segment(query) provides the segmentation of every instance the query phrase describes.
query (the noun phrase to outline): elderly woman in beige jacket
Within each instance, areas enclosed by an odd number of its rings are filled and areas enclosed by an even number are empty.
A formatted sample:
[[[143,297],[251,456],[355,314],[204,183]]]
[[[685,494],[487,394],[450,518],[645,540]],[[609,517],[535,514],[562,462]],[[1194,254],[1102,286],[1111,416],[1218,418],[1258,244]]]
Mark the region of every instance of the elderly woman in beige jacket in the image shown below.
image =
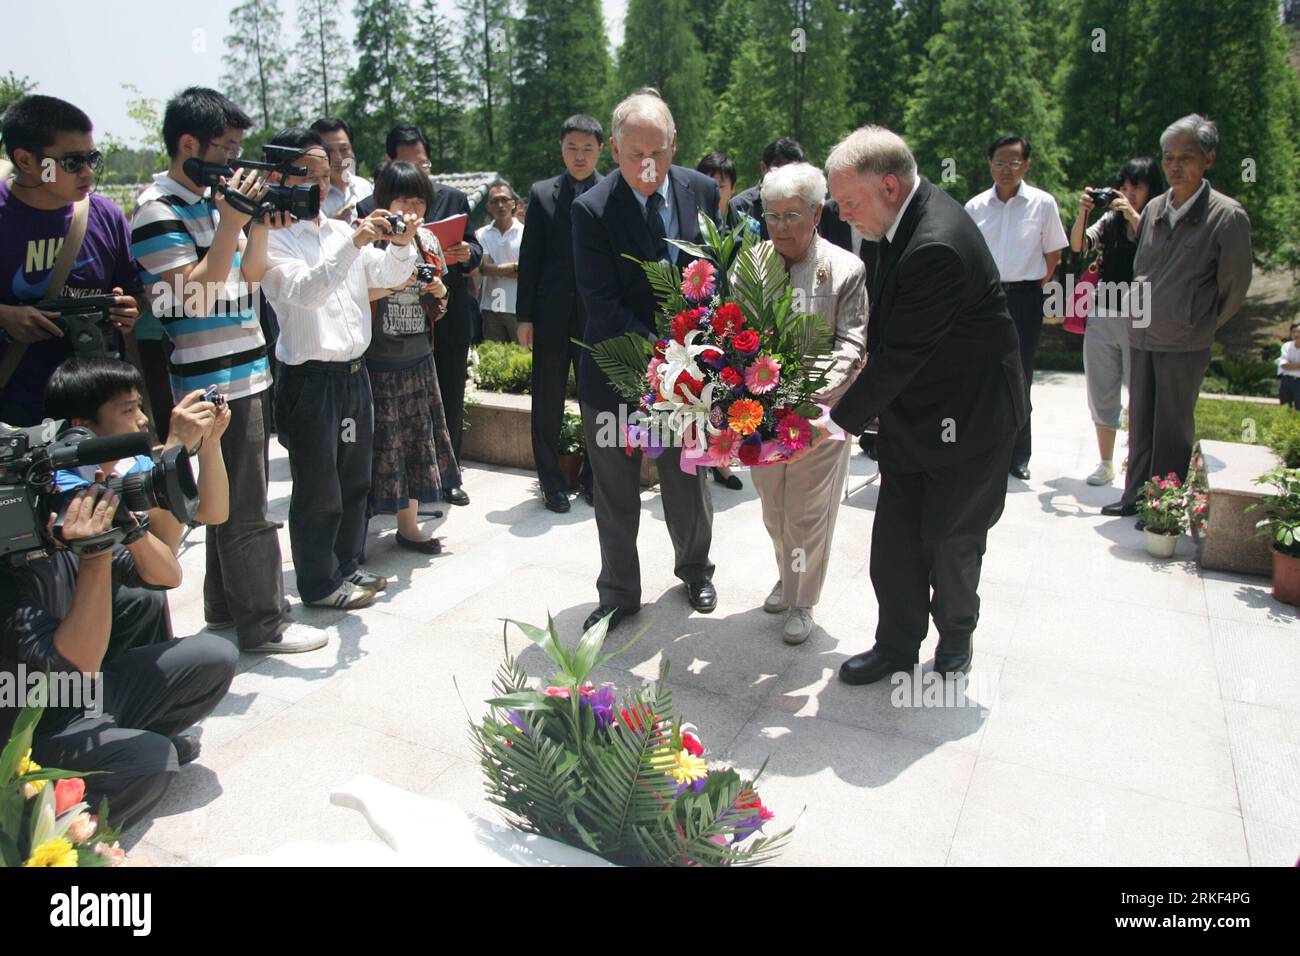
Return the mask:
[[[818,401],[832,408],[852,382],[865,361],[867,310],[863,263],[859,258],[821,238],[817,232],[826,193],[826,179],[819,169],[803,162],[769,170],[761,186],[764,214],[771,245],[791,277],[796,309],[819,315],[835,333],[832,370]],[[751,474],[762,504],[764,522],[774,546],[780,577],[763,606],[770,614],[788,611],[783,636],[789,645],[805,642],[813,627],[812,608],[817,604],[826,574],[836,516],[846,474],[851,443],[847,440],[825,440],[791,463],[754,467]]]

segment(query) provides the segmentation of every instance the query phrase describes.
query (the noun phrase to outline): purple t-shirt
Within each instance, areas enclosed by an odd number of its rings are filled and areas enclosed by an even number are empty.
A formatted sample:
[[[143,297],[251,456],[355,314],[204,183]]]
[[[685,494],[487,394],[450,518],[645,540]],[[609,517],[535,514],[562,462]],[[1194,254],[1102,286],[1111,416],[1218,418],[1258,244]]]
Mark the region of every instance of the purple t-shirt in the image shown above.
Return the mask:
[[[86,232],[76,262],[62,291],[48,288],[57,254],[70,227],[72,204],[61,210],[42,210],[29,206],[11,192],[8,182],[0,182],[0,305],[27,304],[50,298],[107,294],[116,286],[131,294],[141,288],[138,270],[129,253],[130,233],[128,222],[116,203],[100,195],[91,193]],[[8,421],[9,425],[34,424],[40,421],[44,388],[55,368],[72,353],[69,346],[61,339],[54,338],[30,344],[8,385],[0,395],[0,419],[28,417],[29,421]]]

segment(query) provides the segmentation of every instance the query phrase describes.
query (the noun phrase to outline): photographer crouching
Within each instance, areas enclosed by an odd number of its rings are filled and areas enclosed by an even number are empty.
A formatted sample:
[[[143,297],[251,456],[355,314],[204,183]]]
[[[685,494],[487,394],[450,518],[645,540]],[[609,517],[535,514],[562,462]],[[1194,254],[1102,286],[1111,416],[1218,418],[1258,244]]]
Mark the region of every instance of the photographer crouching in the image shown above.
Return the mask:
[[[14,686],[24,687],[32,674],[88,678],[96,692],[75,702],[51,697],[33,738],[32,758],[42,765],[86,773],[87,799],[92,806],[107,798],[113,824],[129,828],[160,800],[179,767],[199,756],[198,740],[181,732],[210,713],[226,693],[234,675],[238,653],[228,641],[205,633],[181,640],[168,639],[162,591],[180,585],[182,571],[170,547],[150,533],[138,515],[121,514],[118,493],[105,485],[105,474],[97,468],[92,482],[69,494],[57,492],[56,470],[70,463],[81,465],[122,445],[123,439],[89,439],[81,458],[69,444],[41,445],[40,426],[25,432],[9,432],[2,440],[5,505],[4,563],[0,565],[0,670]],[[35,490],[38,515],[47,514],[42,536],[9,525]],[[0,700],[0,739],[8,738],[20,708],[11,700]],[[132,648],[106,660],[114,630],[131,629],[125,640]]]

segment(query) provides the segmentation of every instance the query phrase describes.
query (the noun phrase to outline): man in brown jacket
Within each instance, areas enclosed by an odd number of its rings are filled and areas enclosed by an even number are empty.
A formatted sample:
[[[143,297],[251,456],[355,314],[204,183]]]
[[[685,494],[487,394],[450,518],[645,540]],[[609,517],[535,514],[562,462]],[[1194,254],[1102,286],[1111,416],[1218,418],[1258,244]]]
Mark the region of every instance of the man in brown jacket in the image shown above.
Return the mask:
[[[1102,508],[1102,515],[1134,515],[1139,490],[1150,477],[1174,472],[1185,479],[1194,439],[1194,410],[1216,331],[1240,309],[1252,276],[1252,250],[1249,218],[1239,202],[1213,189],[1204,174],[1214,162],[1218,136],[1214,122],[1194,113],[1171,124],[1161,136],[1163,168],[1171,188],[1147,204],[1140,220],[1133,286],[1129,293],[1131,363],[1128,458],[1123,499]]]

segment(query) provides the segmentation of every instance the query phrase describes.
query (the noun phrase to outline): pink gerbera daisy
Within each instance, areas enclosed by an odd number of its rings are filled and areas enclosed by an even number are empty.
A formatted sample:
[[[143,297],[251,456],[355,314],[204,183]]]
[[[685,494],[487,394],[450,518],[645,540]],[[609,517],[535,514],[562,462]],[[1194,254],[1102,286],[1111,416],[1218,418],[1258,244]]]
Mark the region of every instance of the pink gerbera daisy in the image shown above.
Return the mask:
[[[733,429],[728,428],[711,437],[710,448],[721,457],[725,457],[729,460],[734,457],[742,439]]]
[[[780,378],[780,363],[772,357],[764,355],[756,359],[745,371],[744,378],[746,387],[751,394],[760,395],[767,393],[778,385]]]
[[[812,438],[812,429],[809,420],[796,414],[790,413],[780,418],[776,430],[776,439],[787,453],[807,447],[810,443]]]
[[[705,260],[696,260],[685,268],[681,288],[683,295],[689,299],[697,302],[707,298],[713,294],[715,287],[715,268],[712,263]]]

